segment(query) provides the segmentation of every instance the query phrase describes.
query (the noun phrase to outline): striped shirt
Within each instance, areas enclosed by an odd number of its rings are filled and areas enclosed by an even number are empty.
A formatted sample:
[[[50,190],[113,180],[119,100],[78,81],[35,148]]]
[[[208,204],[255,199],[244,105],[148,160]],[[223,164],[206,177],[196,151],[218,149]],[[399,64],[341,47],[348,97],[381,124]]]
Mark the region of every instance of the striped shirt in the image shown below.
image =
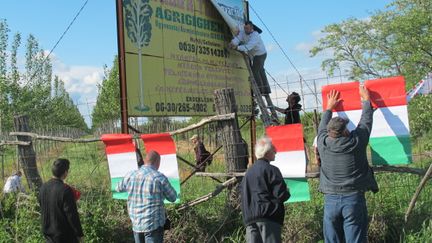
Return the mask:
[[[139,169],[129,173],[117,186],[117,191],[128,191],[128,210],[134,232],[150,232],[164,226],[165,218],[164,199],[173,202],[177,199],[177,194],[175,190],[171,185],[167,177],[150,166],[143,165]]]

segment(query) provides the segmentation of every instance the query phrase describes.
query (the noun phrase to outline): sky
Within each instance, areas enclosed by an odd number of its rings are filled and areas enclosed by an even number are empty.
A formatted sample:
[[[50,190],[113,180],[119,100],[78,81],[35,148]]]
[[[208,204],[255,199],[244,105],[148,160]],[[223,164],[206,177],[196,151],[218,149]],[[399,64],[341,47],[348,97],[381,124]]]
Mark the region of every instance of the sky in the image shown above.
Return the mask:
[[[117,37],[115,0],[90,0],[56,1],[41,0],[37,1],[13,0],[15,1],[2,1],[0,9],[0,18],[7,21],[10,31],[10,40],[15,32],[21,32],[24,43],[29,34],[33,34],[42,48],[48,52],[58,43],[51,55],[53,63],[53,72],[65,81],[65,86],[88,124],[91,122],[91,111],[96,102],[97,92],[97,84],[101,83],[103,76],[104,64],[111,68],[114,57],[117,53]],[[340,22],[349,18],[366,19],[377,10],[382,10],[391,0],[327,0],[323,1],[317,0],[290,1],[284,0],[250,0],[250,19],[264,31],[261,35],[268,51],[266,63],[266,69],[276,80],[279,84],[284,83],[288,87],[273,93],[277,105],[286,105],[278,102],[285,99],[286,93],[295,90],[297,84],[290,85],[291,80],[298,80],[298,74],[279,48],[277,42],[281,46],[296,68],[305,79],[313,79],[326,76],[320,67],[321,62],[325,56],[310,58],[309,49],[314,46],[321,35],[319,31],[327,25]],[[60,38],[79,11],[84,6],[82,11],[60,41]],[[23,44],[19,54],[23,63],[25,51]],[[271,36],[275,37],[277,44]],[[310,87],[303,88],[311,90]]]

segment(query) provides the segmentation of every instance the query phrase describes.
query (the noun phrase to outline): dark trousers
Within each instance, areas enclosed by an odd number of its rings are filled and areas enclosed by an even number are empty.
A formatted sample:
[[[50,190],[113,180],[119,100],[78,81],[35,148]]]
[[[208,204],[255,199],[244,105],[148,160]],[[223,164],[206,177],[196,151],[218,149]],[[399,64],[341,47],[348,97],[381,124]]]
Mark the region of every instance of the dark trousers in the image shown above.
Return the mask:
[[[282,242],[281,239],[281,234],[282,226],[274,222],[270,221],[264,221],[260,222],[256,222],[246,226],[246,242],[249,243],[278,243]]]
[[[267,79],[264,67],[264,65],[267,54],[262,54],[264,55],[254,56],[252,62],[252,71],[256,82],[262,95],[266,95],[271,93],[270,87]]]

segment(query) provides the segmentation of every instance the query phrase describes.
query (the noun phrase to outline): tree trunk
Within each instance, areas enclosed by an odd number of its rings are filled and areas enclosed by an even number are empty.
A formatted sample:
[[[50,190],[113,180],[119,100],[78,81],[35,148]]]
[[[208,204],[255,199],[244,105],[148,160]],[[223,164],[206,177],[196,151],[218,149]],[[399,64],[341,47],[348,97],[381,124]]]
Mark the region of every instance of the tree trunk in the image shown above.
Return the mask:
[[[25,175],[28,182],[29,188],[32,190],[38,190],[42,184],[42,180],[39,174],[38,169],[36,163],[36,154],[33,148],[33,144],[26,146],[22,145],[18,145],[18,153],[19,161],[23,169]],[[14,116],[14,122],[15,130],[18,132],[30,132],[28,121],[28,117],[24,115],[22,116]],[[27,136],[17,136],[17,141],[32,142],[31,137]]]
[[[220,136],[220,140],[224,150],[224,157],[226,162],[227,172],[242,172],[246,170],[248,161],[247,145],[242,138],[238,123],[237,113],[236,115],[234,120],[218,121],[218,133]],[[237,107],[235,99],[234,92],[232,88],[215,90],[215,107],[218,115],[233,113],[237,112]],[[230,207],[237,208],[239,204],[239,196],[238,187],[235,187],[230,194]],[[241,181],[241,178],[236,178],[240,181]]]

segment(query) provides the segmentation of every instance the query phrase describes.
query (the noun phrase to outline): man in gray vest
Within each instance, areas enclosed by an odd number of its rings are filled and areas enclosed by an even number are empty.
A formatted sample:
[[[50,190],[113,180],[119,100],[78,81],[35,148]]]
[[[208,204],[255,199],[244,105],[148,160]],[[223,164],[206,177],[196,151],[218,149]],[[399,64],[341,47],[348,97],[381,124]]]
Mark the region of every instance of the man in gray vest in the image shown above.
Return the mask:
[[[332,111],[336,106],[340,100],[338,91],[333,90],[327,95],[328,101],[326,110],[323,114],[318,131],[317,145],[321,160],[319,189],[324,195],[324,209],[323,230],[325,242],[367,242],[367,231],[368,219],[365,192],[369,190],[376,192],[378,191],[378,187],[374,177],[373,172],[368,163],[366,152],[366,148],[368,143],[372,127],[373,112],[370,101],[369,93],[365,87],[360,86],[360,94],[362,101],[362,113],[361,118],[355,130],[349,132],[347,128],[348,120],[340,117],[336,117],[332,118]]]

